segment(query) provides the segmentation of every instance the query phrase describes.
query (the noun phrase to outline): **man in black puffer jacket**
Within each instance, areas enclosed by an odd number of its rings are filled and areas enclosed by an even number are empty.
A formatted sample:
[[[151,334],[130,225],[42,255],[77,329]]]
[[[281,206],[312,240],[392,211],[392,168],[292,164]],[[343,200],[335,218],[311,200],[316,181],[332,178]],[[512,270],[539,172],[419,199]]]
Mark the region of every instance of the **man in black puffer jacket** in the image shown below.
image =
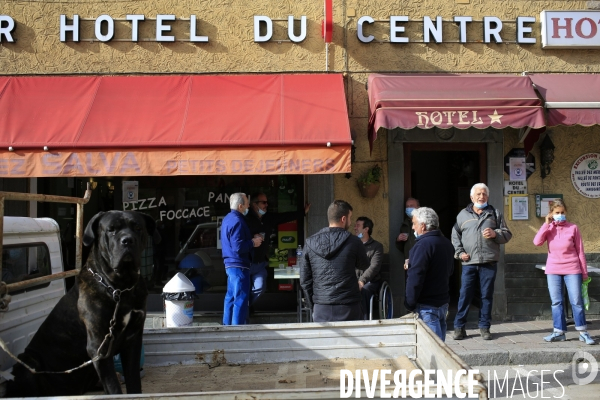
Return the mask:
[[[322,230],[306,239],[303,256],[300,262],[300,283],[305,295],[309,307],[313,309],[313,321],[318,322],[362,320],[363,317],[360,304],[361,298],[359,285],[355,269],[366,270],[369,266],[369,261],[364,246],[358,237],[351,234],[347,231],[351,224],[352,208],[348,203],[342,200],[336,200],[328,208],[328,214],[329,227]]]

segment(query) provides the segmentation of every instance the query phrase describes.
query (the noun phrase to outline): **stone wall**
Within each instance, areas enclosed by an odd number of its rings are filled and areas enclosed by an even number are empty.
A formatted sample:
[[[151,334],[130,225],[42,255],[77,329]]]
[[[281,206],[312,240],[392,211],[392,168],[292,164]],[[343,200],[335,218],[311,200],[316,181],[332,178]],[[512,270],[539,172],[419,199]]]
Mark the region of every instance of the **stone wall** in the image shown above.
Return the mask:
[[[505,267],[506,275],[505,282],[507,302],[507,315],[516,320],[523,319],[552,319],[551,310],[551,302],[548,290],[546,276],[543,270],[537,269],[536,265],[546,264],[546,254],[506,254],[505,259]],[[586,314],[587,319],[600,319],[600,274],[591,273],[592,280],[588,287],[590,302],[590,306]],[[587,254],[587,262],[596,265],[600,260],[600,253]],[[568,314],[572,319],[572,312],[568,306]]]

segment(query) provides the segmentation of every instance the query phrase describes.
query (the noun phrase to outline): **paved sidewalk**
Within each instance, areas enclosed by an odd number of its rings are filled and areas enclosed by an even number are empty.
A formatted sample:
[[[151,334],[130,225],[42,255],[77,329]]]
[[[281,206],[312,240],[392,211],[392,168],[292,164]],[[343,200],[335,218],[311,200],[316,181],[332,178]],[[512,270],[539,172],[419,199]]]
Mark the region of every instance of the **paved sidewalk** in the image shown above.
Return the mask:
[[[579,335],[575,330],[573,325],[568,326],[567,341],[549,343],[544,341],[543,337],[552,333],[552,321],[547,319],[542,321],[506,322],[492,322],[491,332],[494,338],[489,341],[482,340],[476,324],[467,323],[466,330],[468,338],[458,341],[452,339],[453,330],[448,331],[445,343],[468,364],[472,366],[501,365],[521,365],[565,363],[570,362],[577,351],[586,351],[600,361],[600,345],[586,345],[578,339]],[[600,344],[600,320],[588,321],[588,333]]]

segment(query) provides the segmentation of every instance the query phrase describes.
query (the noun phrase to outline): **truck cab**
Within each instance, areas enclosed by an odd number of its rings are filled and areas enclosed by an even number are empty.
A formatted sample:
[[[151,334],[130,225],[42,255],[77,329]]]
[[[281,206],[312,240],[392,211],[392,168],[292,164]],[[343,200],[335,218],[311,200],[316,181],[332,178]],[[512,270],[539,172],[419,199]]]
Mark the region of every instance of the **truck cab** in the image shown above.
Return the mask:
[[[1,281],[7,284],[13,284],[48,275],[63,272],[59,227],[56,221],[48,218],[4,217],[2,257],[2,274]],[[6,344],[10,352],[15,355],[22,353],[39,327],[60,299],[65,293],[65,280],[60,279],[15,291],[10,293],[11,299],[7,311],[0,312],[0,337]],[[10,372],[15,362],[4,351],[0,351],[0,397],[4,392],[5,372]]]

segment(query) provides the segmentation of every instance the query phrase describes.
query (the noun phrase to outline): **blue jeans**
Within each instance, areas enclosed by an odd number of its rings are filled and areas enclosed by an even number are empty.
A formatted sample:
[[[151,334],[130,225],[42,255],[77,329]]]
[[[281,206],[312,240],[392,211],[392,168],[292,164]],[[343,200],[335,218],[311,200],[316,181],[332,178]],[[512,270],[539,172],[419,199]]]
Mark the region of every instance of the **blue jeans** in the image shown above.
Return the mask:
[[[581,274],[560,275],[551,274],[547,274],[548,288],[552,303],[552,308],[553,326],[555,332],[563,333],[567,331],[566,321],[563,300],[564,302],[563,291],[563,280],[565,284],[569,300],[571,304],[576,330],[581,331],[587,330],[587,327],[581,291],[582,282],[582,278]]]
[[[245,325],[248,312],[248,306],[250,287],[250,270],[246,268],[236,267],[226,267],[227,281],[227,290],[224,302],[223,325]]]
[[[259,263],[252,263],[250,269],[251,292],[250,295],[250,305],[254,304],[260,295],[264,292],[266,288],[267,276],[267,269],[266,271],[267,262],[263,262]]]
[[[448,310],[448,303],[440,307],[436,307],[423,304],[417,304],[416,311],[425,324],[431,328],[434,333],[440,337],[442,341],[445,341],[446,334],[447,328],[446,317]]]
[[[481,306],[479,312],[479,328],[489,328],[491,324],[491,314],[493,299],[494,286],[497,270],[497,263],[483,264],[463,265],[462,270],[460,296],[458,304],[458,309],[454,323],[454,329],[463,328],[466,324],[469,307],[476,291],[478,284],[481,292]]]

